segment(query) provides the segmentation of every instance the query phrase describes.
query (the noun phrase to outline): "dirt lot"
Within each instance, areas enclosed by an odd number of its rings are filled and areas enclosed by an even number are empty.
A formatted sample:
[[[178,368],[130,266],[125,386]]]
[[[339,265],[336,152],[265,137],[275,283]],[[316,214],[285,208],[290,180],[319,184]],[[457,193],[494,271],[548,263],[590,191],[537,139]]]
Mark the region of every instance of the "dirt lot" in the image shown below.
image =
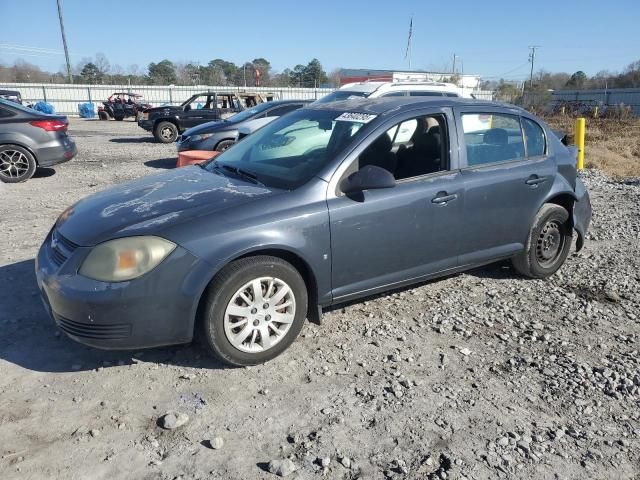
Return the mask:
[[[71,130],[81,152],[74,161],[43,172],[25,184],[0,186],[0,283],[3,295],[0,300],[0,478],[53,479],[240,479],[277,478],[267,470],[269,461],[290,459],[298,470],[286,478],[419,478],[464,479],[515,478],[529,479],[640,478],[640,180],[615,182],[596,172],[585,173],[594,208],[593,228],[582,253],[571,255],[562,270],[548,282],[519,279],[508,265],[500,264],[336,308],[325,314],[322,327],[309,324],[289,351],[269,364],[246,369],[224,369],[195,345],[135,352],[105,352],[78,345],[59,333],[40,304],[33,271],[36,250],[60,211],[81,197],[120,182],[171,167],[176,147],[156,144],[132,122],[74,121]],[[188,415],[190,421],[173,431],[157,427],[158,418],[170,409]]]

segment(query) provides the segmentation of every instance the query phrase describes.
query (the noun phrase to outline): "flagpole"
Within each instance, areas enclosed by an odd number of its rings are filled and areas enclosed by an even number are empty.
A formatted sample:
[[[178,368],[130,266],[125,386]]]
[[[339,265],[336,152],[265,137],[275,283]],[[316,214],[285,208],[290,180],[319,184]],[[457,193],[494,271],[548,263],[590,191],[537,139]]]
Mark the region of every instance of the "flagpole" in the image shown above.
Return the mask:
[[[409,70],[412,70],[412,42],[413,20],[413,14],[411,17],[409,31],[407,47],[405,54],[405,60],[408,56],[409,64]]]

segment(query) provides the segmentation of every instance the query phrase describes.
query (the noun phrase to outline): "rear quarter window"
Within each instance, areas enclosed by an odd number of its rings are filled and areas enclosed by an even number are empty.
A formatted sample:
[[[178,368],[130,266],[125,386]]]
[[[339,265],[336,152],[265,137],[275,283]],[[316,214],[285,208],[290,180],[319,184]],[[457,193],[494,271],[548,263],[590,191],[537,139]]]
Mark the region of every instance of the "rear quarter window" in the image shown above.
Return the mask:
[[[528,118],[522,117],[522,124],[526,146],[527,157],[542,156],[546,154],[546,139],[543,128],[536,122]]]

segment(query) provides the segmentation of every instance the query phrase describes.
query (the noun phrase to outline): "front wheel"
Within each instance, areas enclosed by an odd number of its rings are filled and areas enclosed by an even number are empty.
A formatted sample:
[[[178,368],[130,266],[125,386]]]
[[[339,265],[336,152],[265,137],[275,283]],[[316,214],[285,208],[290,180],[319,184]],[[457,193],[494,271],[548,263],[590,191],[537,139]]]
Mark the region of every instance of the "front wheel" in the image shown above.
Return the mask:
[[[572,232],[569,222],[569,215],[566,209],[561,206],[553,204],[544,204],[537,214],[532,225],[526,247],[524,251],[512,259],[513,266],[520,274],[532,278],[542,279],[551,276],[563,265],[571,248]]]
[[[176,125],[170,122],[166,121],[162,121],[157,124],[154,130],[154,136],[156,140],[162,143],[170,143],[174,142],[177,138],[178,134],[178,129]]]
[[[228,140],[223,140],[218,143],[215,150],[219,152],[222,152],[229,148],[235,143],[234,140],[226,139]]]
[[[263,363],[276,357],[291,345],[301,331],[307,311],[308,296],[305,282],[297,270],[290,264],[276,257],[264,256],[257,256],[238,260],[228,265],[217,275],[208,288],[200,319],[204,339],[212,352],[226,364],[234,366],[245,366]]]

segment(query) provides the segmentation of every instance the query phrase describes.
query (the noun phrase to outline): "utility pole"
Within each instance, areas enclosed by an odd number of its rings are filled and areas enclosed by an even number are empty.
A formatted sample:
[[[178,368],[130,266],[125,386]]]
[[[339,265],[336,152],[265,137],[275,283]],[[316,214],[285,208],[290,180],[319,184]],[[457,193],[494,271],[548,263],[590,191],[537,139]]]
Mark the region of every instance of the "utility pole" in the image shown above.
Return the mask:
[[[67,71],[69,83],[73,83],[73,77],[71,72],[71,68],[67,44],[64,27],[62,11],[61,0],[57,0],[57,6],[60,26],[65,55],[66,61]]]
[[[456,61],[458,57],[454,52],[453,56],[452,73],[454,76],[456,72]]]
[[[528,48],[530,49],[529,58],[529,62],[531,63],[530,78],[530,90],[534,89],[533,88],[533,75],[536,49],[540,48],[540,46],[536,45],[530,45]]]

